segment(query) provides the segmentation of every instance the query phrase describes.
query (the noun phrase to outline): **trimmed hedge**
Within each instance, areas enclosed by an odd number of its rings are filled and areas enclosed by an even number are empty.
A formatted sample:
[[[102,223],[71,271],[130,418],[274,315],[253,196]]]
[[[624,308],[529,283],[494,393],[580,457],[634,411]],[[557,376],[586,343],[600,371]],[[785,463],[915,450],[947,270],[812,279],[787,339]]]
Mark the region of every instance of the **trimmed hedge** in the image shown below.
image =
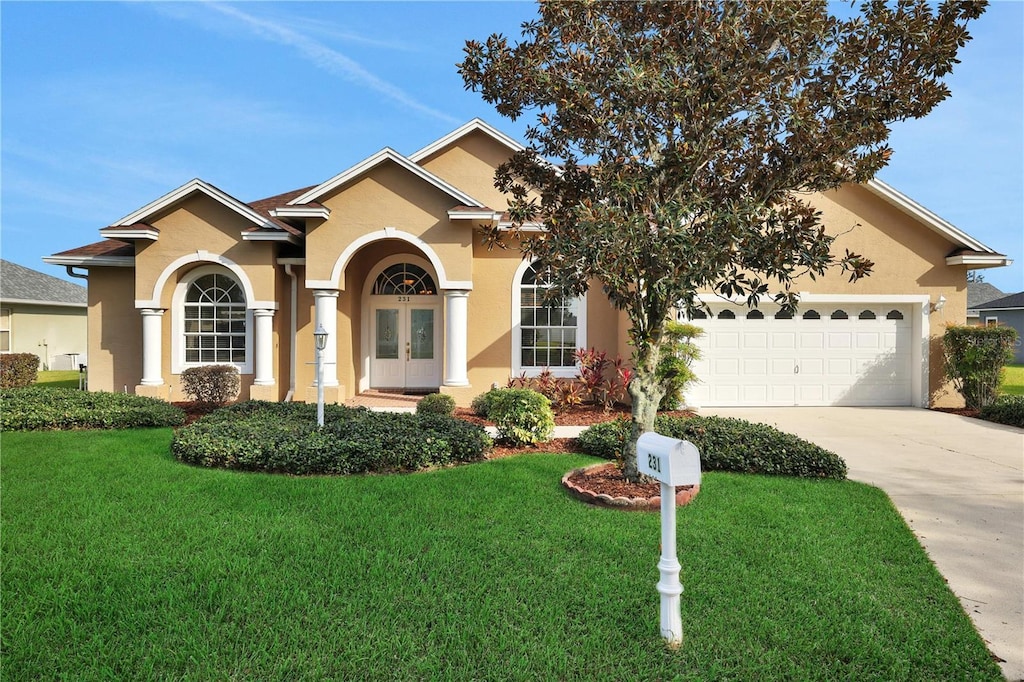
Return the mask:
[[[493,443],[482,428],[454,418],[439,415],[372,412],[364,408],[353,408],[337,405],[325,405],[325,426],[318,430],[316,423],[316,405],[300,403],[277,403],[250,401],[220,409],[176,433],[171,446],[174,456],[183,462],[206,467],[294,474],[345,474],[415,470],[428,467],[482,459]]]
[[[490,390],[493,395],[487,408],[488,417],[496,426],[499,439],[515,445],[534,444],[548,440],[553,432],[555,424],[550,400],[540,393],[530,389],[512,388]]]
[[[183,391],[197,402],[209,405],[223,405],[236,397],[240,389],[240,376],[238,370],[234,365],[221,364],[186,368],[181,374],[180,379]]]
[[[72,388],[54,388],[34,386],[25,388],[1,390],[0,431],[17,431],[93,429],[121,429],[147,427],[175,427],[184,424],[185,416],[181,410],[159,399],[121,393],[87,392]]]
[[[942,339],[945,361],[945,373],[964,398],[967,409],[981,409],[997,400],[1003,365],[1012,361],[1014,344],[1018,337],[1016,330],[1010,327],[996,326],[971,326],[948,325]]]
[[[438,393],[433,393],[425,396],[416,404],[416,414],[430,414],[446,416],[451,416],[455,413],[456,404],[454,398],[450,395]]]
[[[26,387],[36,382],[38,375],[39,359],[37,355],[29,353],[11,353],[7,354],[0,354],[0,388],[17,388]]]
[[[994,402],[982,408],[979,415],[982,419],[993,422],[1024,428],[1024,396],[1001,396]]]
[[[702,469],[706,471],[723,471],[814,478],[846,479],[847,464],[837,455],[814,444],[769,426],[732,418],[698,416],[687,418],[668,416],[657,416],[655,432],[671,437],[691,441],[700,451]],[[622,419],[590,427],[579,436],[578,443],[585,453],[611,460],[617,457],[629,432],[629,421]]]

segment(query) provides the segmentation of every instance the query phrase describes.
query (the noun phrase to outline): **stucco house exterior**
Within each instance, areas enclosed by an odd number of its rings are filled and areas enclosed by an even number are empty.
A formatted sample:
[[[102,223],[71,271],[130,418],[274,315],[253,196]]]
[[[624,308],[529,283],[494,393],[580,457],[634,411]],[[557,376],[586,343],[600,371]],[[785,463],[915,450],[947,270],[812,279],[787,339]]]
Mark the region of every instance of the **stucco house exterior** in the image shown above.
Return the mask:
[[[1013,363],[1024,363],[1024,292],[1018,292],[979,304],[976,308],[979,324],[988,325],[999,325],[1012,327],[1017,331],[1018,337],[1015,349]]]
[[[47,263],[88,270],[91,390],[122,390],[177,400],[180,371],[196,364],[230,361],[242,372],[242,398],[315,401],[313,331],[321,324],[328,333],[324,387],[328,401],[342,401],[368,389],[436,390],[453,395],[460,405],[512,376],[551,368],[557,375],[574,376],[572,353],[577,347],[594,347],[629,358],[626,317],[611,307],[596,282],[585,297],[548,308],[541,306],[532,267],[515,248],[491,251],[480,244],[479,226],[507,227],[506,198],[493,187],[494,169],[522,145],[478,118],[407,156],[386,148],[320,184],[247,203],[202,180],[193,180],[101,230],[102,241],[52,255]],[[696,321],[708,328],[699,374],[704,381],[687,397],[695,405],[802,404],[925,404],[958,400],[943,382],[938,338],[946,322],[964,322],[967,270],[1004,265],[1008,260],[885,184],[876,181],[812,197],[830,230],[842,234],[835,247],[851,249],[877,261],[873,276],[851,286],[840,274],[798,282],[804,302],[796,319],[783,319],[769,303],[755,311],[708,295],[712,316]]]
[[[0,353],[32,353],[40,357],[40,369],[71,370],[87,362],[87,291],[84,287],[6,260],[0,260]]]

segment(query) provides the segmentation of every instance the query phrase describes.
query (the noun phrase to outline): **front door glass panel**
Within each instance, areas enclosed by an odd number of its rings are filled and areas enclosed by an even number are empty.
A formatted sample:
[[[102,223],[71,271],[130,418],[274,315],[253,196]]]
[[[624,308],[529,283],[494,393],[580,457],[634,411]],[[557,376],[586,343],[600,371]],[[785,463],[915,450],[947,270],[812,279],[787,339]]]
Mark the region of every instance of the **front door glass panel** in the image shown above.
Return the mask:
[[[410,309],[410,357],[414,360],[432,360],[434,356],[434,309],[417,309]]]
[[[399,348],[398,319],[399,309],[376,309],[376,359],[399,359]]]

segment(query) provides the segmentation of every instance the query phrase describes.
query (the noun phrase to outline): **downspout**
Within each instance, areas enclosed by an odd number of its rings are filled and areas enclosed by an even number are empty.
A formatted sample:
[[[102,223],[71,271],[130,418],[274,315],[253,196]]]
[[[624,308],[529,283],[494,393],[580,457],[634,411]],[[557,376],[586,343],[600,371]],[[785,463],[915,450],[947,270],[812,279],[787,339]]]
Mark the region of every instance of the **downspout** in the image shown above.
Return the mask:
[[[75,273],[72,269],[76,266],[66,265],[66,272],[68,276],[88,280],[88,274],[83,274]]]
[[[296,381],[296,372],[297,350],[296,346],[297,324],[297,275],[293,272],[291,263],[286,263],[284,266],[286,274],[291,278],[290,305],[290,360],[289,383],[289,390],[285,398],[285,402],[289,402],[293,400],[295,391]]]

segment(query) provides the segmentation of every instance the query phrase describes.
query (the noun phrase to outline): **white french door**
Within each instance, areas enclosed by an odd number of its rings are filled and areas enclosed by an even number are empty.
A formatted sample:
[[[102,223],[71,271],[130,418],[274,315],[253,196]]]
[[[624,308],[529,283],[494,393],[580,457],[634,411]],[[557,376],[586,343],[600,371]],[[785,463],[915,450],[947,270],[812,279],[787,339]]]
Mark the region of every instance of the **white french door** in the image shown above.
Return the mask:
[[[407,389],[437,388],[441,382],[441,305],[437,296],[372,296],[370,305],[371,343],[370,387],[382,389]]]

